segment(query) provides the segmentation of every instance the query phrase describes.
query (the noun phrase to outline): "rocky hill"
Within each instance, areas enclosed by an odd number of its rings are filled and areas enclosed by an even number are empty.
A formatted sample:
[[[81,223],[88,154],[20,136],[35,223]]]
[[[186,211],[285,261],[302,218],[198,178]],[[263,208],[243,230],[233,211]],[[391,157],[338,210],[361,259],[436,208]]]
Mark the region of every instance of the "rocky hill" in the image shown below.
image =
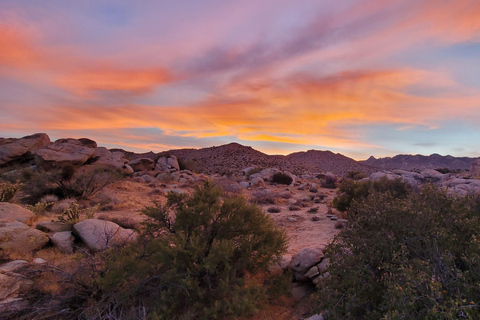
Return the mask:
[[[335,154],[329,151],[310,150],[306,152],[298,152],[286,156],[278,155],[268,155],[249,147],[241,145],[237,143],[230,143],[230,144],[214,147],[199,149],[186,149],[172,150],[162,153],[175,155],[180,161],[188,165],[196,166],[197,170],[208,174],[217,173],[222,174],[241,170],[249,166],[264,167],[275,167],[283,171],[289,171],[295,174],[299,175],[306,172],[315,173],[326,171],[341,175],[346,173],[351,170],[356,170],[370,173],[376,170],[366,165],[361,164],[352,159],[339,154]]]
[[[420,155],[397,155],[393,157],[378,158],[372,157],[364,161],[359,161],[359,163],[370,166],[382,169],[393,170],[395,169],[408,170],[437,169],[441,169],[445,168],[451,170],[464,170],[469,169],[471,165],[477,158],[461,157],[454,157],[449,155],[445,156],[442,156],[438,154],[433,154],[428,156]]]

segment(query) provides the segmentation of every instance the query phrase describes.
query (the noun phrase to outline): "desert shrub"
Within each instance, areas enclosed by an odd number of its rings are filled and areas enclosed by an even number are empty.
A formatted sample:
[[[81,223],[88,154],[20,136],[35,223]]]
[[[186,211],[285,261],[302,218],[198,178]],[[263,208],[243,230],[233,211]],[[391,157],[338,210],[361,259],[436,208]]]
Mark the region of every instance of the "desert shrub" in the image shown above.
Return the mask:
[[[317,207],[313,207],[311,208],[306,212],[310,213],[314,213],[318,212],[319,208]]]
[[[325,175],[323,175],[321,179],[321,186],[324,188],[334,189],[337,187],[337,183],[338,179],[335,175],[327,174]]]
[[[0,202],[6,202],[10,201],[14,197],[17,192],[23,185],[20,183],[2,182],[0,180]]]
[[[319,282],[318,301],[319,307],[325,311],[324,315],[326,319],[478,319],[480,315],[478,303],[480,299],[480,243],[478,237],[478,231],[480,227],[480,197],[457,198],[448,196],[428,185],[418,193],[410,193],[403,197],[397,197],[391,192],[372,192],[363,200],[354,202],[349,209],[349,223],[327,248],[325,254],[330,260],[329,277]]]
[[[36,215],[41,215],[45,213],[46,211],[51,209],[54,204],[53,202],[45,203],[47,202],[39,202],[34,205],[28,205],[24,206],[29,210],[31,211]]]
[[[280,208],[276,206],[271,206],[273,207],[269,207],[267,210],[267,212],[272,213],[277,213],[281,212],[281,209]]]
[[[288,207],[289,211],[297,211],[301,210],[301,207],[297,205],[291,205]]]
[[[391,193],[393,197],[405,197],[411,190],[411,186],[400,179],[391,180],[384,177],[377,181],[373,182],[369,180],[360,182],[349,179],[343,180],[339,187],[338,196],[333,199],[333,206],[340,211],[346,211],[351,205],[354,200],[358,200],[366,198],[371,192]]]
[[[55,194],[62,198],[72,197],[78,200],[88,199],[103,189],[108,185],[124,177],[120,170],[106,166],[100,166],[98,167],[90,168],[86,169],[82,174],[77,174],[70,177],[70,169],[64,169],[67,167],[63,167],[60,173],[60,177],[56,176],[54,182],[57,186],[54,190]],[[70,178],[67,180],[63,178]]]
[[[85,215],[87,219],[89,219],[93,218],[94,214],[98,211],[99,205],[97,205],[93,207],[83,209],[79,209],[79,207],[78,203],[74,202],[72,202],[69,207],[65,209],[59,217],[58,215],[58,221],[59,221],[70,224],[74,224],[79,222],[80,220],[81,215]]]
[[[136,308],[141,305],[145,311],[145,317],[155,319],[219,319],[249,313],[253,311],[265,293],[265,287],[254,277],[265,272],[273,259],[285,250],[286,239],[284,233],[276,229],[273,223],[259,207],[249,203],[241,196],[222,198],[221,190],[215,187],[212,182],[206,182],[203,186],[197,187],[192,195],[168,193],[166,205],[147,207],[143,212],[154,220],[147,225],[138,243],[125,247],[119,251],[111,251],[104,276],[98,281],[103,293],[103,299],[97,304],[91,306],[91,312],[99,318],[115,309],[118,317],[121,312],[125,318],[133,317]]]
[[[352,171],[354,170],[347,172],[346,177],[348,179],[356,180],[360,180],[367,177],[366,174],[360,171]]]
[[[272,177],[272,182],[275,183],[287,185],[289,185],[292,183],[293,179],[293,178],[286,174],[281,172],[276,172]]]
[[[276,200],[279,196],[278,194],[267,189],[268,190],[261,190],[253,192],[251,201],[254,203],[259,204],[275,204]]]
[[[193,160],[185,160],[178,158],[177,159],[180,170],[188,170],[194,172],[199,172],[199,166],[197,162]]]
[[[45,195],[56,195],[59,199],[72,198],[79,200],[88,199],[97,193],[111,183],[123,177],[123,175],[120,170],[106,166],[98,166],[91,168],[83,167],[81,172],[69,163],[59,168],[55,168],[49,171],[43,170],[32,171],[30,178],[25,181],[25,185],[22,190],[25,195],[24,201],[32,205],[40,201]]]

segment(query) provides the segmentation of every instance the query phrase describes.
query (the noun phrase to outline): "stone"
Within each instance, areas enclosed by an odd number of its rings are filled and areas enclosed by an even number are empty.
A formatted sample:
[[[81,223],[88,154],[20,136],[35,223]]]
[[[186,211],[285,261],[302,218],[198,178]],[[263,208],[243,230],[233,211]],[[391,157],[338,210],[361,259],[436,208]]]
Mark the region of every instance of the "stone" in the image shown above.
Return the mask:
[[[294,276],[297,281],[308,281],[309,279],[305,274],[310,268],[318,263],[322,260],[324,256],[322,248],[305,248],[296,254],[292,259],[290,264],[290,268],[293,272]]]
[[[122,152],[113,152],[113,153],[106,148],[102,147],[97,147],[92,157],[95,161],[94,163],[97,165],[104,165],[108,167],[114,167],[119,169],[123,168],[125,163],[129,161],[127,160]]]
[[[96,143],[88,139],[73,139],[69,138],[67,139],[60,139],[49,145],[43,148],[39,149],[35,152],[35,162],[38,167],[46,166],[52,164],[61,165],[69,163],[75,166],[81,166],[95,154]]]
[[[477,160],[473,161],[470,167],[470,169],[469,171],[471,176],[476,177],[480,177],[480,159],[475,159]]]
[[[171,156],[167,158],[167,164],[174,168],[178,171],[180,171],[180,169],[178,161],[176,157],[177,156],[172,155]]]
[[[129,174],[133,174],[134,172],[133,168],[129,165],[128,164],[124,164],[123,168],[125,172],[125,173]]]
[[[20,160],[24,161],[29,159],[33,159],[33,152],[50,144],[50,139],[47,134],[43,133],[38,133],[32,135],[17,139],[13,138],[8,139],[0,138],[0,166],[4,166],[16,161]]]
[[[128,162],[128,164],[135,172],[144,171],[150,171],[154,169],[155,164],[153,160],[149,158],[138,158]]]
[[[70,254],[72,254],[74,250],[73,249],[74,241],[75,239],[71,231],[64,231],[62,232],[56,232],[51,236],[50,237],[51,242],[63,253]]]
[[[328,268],[330,261],[330,259],[328,258],[324,258],[318,265],[317,263],[317,267],[320,273],[324,273]]]
[[[297,222],[297,219],[292,217],[287,217],[287,220],[291,222]]]
[[[35,264],[39,265],[46,264],[47,262],[47,261],[41,258],[36,258],[34,259],[33,259],[32,263]]]
[[[25,267],[29,266],[29,264],[27,261],[23,260],[14,260],[0,265],[0,273],[1,271],[6,272],[15,272]]]
[[[116,223],[104,220],[90,219],[86,219],[74,225],[73,230],[74,232],[91,251],[98,252],[114,246],[121,246],[128,242],[137,240],[137,233],[133,230],[125,229],[121,227]]]
[[[243,188],[248,188],[250,185],[250,183],[245,181],[241,181],[240,183],[239,181],[239,185]]]
[[[252,185],[250,186],[264,186],[265,184],[264,180],[260,177],[256,177],[252,179],[250,184]]]
[[[34,219],[34,214],[33,212],[15,204],[4,202],[0,202],[0,221],[6,222],[7,221],[12,221],[12,220],[20,222],[27,224],[31,224]]]
[[[43,248],[48,242],[48,236],[44,233],[25,224],[17,221],[12,222],[6,222],[0,223],[0,248],[6,251],[12,252],[29,253]]]
[[[154,184],[158,182],[158,180],[153,177],[152,177],[148,175],[142,175],[141,178],[147,183]]]
[[[37,223],[36,226],[37,229],[44,232],[51,233],[67,231],[71,231],[73,227],[71,224],[64,223],[59,221],[43,221]]]
[[[319,314],[316,314],[310,317],[305,319],[306,320],[324,320],[323,316]]]
[[[305,276],[311,279],[312,279],[319,275],[319,270],[315,264],[314,266],[309,269],[305,274]]]

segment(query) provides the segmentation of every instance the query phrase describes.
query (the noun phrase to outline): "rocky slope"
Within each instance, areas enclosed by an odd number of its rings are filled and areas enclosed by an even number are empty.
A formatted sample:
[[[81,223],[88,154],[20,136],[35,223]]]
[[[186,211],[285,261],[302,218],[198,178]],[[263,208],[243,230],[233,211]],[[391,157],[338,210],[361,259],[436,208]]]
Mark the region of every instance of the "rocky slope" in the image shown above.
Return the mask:
[[[464,170],[469,169],[471,165],[477,158],[461,157],[454,157],[449,155],[445,156],[442,156],[438,154],[433,154],[428,156],[420,155],[397,155],[393,157],[378,158],[372,157],[364,161],[358,161],[362,164],[382,169],[393,170],[395,169],[408,170],[437,169],[441,169],[445,168],[451,170]]]
[[[237,171],[250,166],[263,167],[267,168],[274,167],[284,171],[289,171],[295,174],[300,175],[307,172],[314,173],[318,173],[323,171],[332,172],[341,176],[351,170],[356,170],[370,173],[376,170],[366,165],[361,164],[352,159],[339,154],[335,154],[329,151],[310,150],[306,152],[298,152],[286,156],[278,155],[268,155],[249,147],[235,143],[229,144],[216,147],[197,149],[186,149],[172,150],[165,152],[174,155],[180,160],[187,164],[196,165],[199,171],[210,174],[217,173],[222,174]]]

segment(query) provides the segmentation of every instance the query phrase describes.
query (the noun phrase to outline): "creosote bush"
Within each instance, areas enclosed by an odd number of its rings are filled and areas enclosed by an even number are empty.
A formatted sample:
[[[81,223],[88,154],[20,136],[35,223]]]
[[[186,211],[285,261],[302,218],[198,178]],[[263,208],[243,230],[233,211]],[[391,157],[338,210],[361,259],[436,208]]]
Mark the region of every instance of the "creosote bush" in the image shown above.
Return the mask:
[[[138,242],[117,251],[111,251],[104,275],[98,282],[103,293],[101,301],[91,307],[92,318],[99,318],[114,311],[126,317],[133,317],[140,305],[149,319],[222,319],[228,316],[246,315],[252,312],[265,295],[265,288],[260,280],[274,258],[280,255],[286,249],[286,237],[284,233],[275,228],[274,224],[262,210],[254,204],[249,204],[242,196],[224,197],[221,191],[210,182],[206,182],[203,186],[197,187],[192,195],[168,193],[166,205],[158,205],[144,209],[144,213],[153,219],[147,224]]]
[[[384,177],[377,181],[373,181],[369,180],[360,182],[361,181],[355,181],[351,179],[347,179],[343,180],[339,187],[338,196],[333,199],[333,206],[340,211],[346,211],[351,205],[354,200],[358,200],[366,198],[371,192],[391,193],[393,197],[397,197],[401,198],[406,196],[411,190],[411,186],[400,179],[391,180]]]
[[[478,232],[480,228],[480,196],[463,198],[449,197],[442,191],[437,190],[431,186],[427,186],[418,192],[410,192],[403,196],[389,191],[373,191],[359,201],[355,201],[348,210],[349,223],[328,247],[325,253],[330,260],[329,277],[319,282],[318,299],[319,308],[324,311],[324,319],[480,319],[480,244]]]
[[[272,177],[272,182],[275,183],[287,185],[289,185],[292,183],[293,179],[292,177],[286,174],[281,172],[276,172]]]

